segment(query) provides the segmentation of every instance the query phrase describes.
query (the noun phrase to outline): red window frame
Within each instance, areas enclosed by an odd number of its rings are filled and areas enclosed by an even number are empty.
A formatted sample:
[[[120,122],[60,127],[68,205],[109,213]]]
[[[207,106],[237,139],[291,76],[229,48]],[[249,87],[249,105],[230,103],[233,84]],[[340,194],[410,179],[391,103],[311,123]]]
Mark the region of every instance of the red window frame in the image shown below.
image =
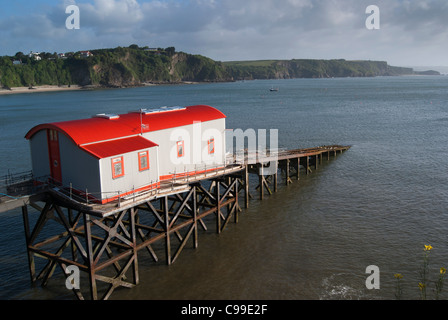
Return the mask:
[[[138,157],[139,171],[144,171],[149,169],[150,168],[149,157],[149,153],[148,151],[138,152]],[[145,158],[146,158],[146,166],[142,166],[142,159]]]
[[[212,138],[208,140],[208,154],[214,154],[215,152],[215,142],[214,138]]]
[[[177,144],[177,154],[178,158],[183,157],[184,157],[185,153],[184,142],[182,139],[182,141],[178,141]]]
[[[111,159],[112,173],[113,180],[114,179],[121,177],[125,175],[124,168],[124,163],[123,156],[119,157],[116,157]],[[116,171],[115,165],[117,164],[120,164],[121,168],[121,173]]]

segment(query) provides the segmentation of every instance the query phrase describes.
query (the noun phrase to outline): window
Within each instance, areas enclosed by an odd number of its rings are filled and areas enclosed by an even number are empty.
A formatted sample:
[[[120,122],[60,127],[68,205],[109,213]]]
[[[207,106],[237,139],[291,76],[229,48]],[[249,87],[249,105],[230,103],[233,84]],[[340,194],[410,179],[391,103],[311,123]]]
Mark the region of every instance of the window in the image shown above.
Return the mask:
[[[177,154],[178,158],[183,157],[184,155],[184,141],[178,141],[177,144]]]
[[[124,170],[123,157],[116,157],[118,158],[114,158],[111,160],[112,164],[112,175],[114,179],[119,177],[124,176]]]
[[[208,154],[214,154],[215,150],[215,143],[214,138],[210,138],[212,139],[208,140]]]
[[[50,129],[49,132],[50,141],[57,141],[58,139],[58,134],[56,130],[54,130]]]
[[[149,170],[149,155],[148,151],[143,151],[145,152],[140,152],[138,153],[139,167],[139,171]]]

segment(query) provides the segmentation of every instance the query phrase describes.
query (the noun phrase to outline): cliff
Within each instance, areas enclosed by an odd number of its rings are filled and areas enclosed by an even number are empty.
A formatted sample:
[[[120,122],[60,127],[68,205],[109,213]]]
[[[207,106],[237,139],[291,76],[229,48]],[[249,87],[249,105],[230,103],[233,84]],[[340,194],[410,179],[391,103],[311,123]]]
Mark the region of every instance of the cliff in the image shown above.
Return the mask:
[[[320,78],[343,77],[360,77],[389,76],[408,75],[415,74],[412,68],[406,68],[389,66],[387,62],[379,61],[347,61],[342,59],[336,60],[321,60],[299,59],[291,60],[272,60],[250,61],[228,62],[224,64],[235,79],[278,79],[301,78]]]
[[[278,79],[301,78],[356,77],[389,76],[416,74],[411,68],[393,67],[382,61],[313,60],[307,59],[219,62],[200,55],[194,55],[181,52],[176,52],[174,47],[160,49],[139,48],[136,44],[126,47],[92,50],[89,56],[83,56],[80,52],[72,53],[67,53],[66,57],[61,58],[56,54],[42,53],[38,61],[19,52],[13,57],[0,57],[0,87],[13,87],[41,85],[63,85],[74,84],[84,86],[119,87],[139,86],[145,83],[217,82],[221,82],[245,79]],[[432,71],[427,74],[439,74]]]
[[[205,57],[198,55],[193,55],[180,52],[177,53],[173,51],[169,52],[162,50],[154,52],[128,48],[118,48],[106,50],[92,50],[93,57],[87,59],[88,63],[74,80],[75,83],[83,84],[98,85],[108,87],[120,87],[137,86],[147,82],[156,83],[176,83],[190,81],[196,82],[219,81],[231,81],[232,79],[228,74],[222,64]]]
[[[19,53],[14,57],[0,57],[0,87],[12,87],[46,85],[63,85],[74,84],[84,86],[123,87],[138,86],[148,82],[157,83],[176,83],[189,81],[198,82],[221,81],[229,81],[233,80],[222,63],[214,61],[204,56],[175,52],[174,48],[150,50],[133,45],[126,48],[121,47],[110,49],[90,50],[91,55],[87,57],[81,56],[80,52],[67,54],[63,59],[54,54],[43,54],[43,58],[39,61]]]

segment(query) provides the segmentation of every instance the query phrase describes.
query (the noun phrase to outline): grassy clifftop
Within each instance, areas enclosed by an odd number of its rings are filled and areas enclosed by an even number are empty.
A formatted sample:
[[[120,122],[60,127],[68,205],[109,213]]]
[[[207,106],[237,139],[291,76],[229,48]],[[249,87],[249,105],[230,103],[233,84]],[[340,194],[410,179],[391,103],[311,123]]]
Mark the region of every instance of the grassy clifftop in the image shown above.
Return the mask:
[[[393,67],[382,61],[347,61],[342,59],[336,60],[321,60],[299,59],[292,60],[272,60],[246,61],[226,62],[224,64],[235,79],[270,79],[281,78],[318,78],[341,77],[358,77],[389,76],[406,75],[415,74],[411,68]]]
[[[194,55],[181,52],[176,52],[174,47],[153,49],[141,48],[136,45],[107,49],[91,50],[87,56],[84,52],[68,53],[63,58],[56,54],[44,53],[31,57],[20,52],[12,57],[4,56],[0,58],[0,87],[12,87],[46,85],[63,85],[74,84],[84,86],[123,87],[140,85],[149,82],[161,83],[198,82],[217,82],[247,79],[321,78],[326,77],[361,77],[416,74],[412,69],[389,66],[386,62],[378,61],[315,60],[303,59],[220,62],[200,55]]]

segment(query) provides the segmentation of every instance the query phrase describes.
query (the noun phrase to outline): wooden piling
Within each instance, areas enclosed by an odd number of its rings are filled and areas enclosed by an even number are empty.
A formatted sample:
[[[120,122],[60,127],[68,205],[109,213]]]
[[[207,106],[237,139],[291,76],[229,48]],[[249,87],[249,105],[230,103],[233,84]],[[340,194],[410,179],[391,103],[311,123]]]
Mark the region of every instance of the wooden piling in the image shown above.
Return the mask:
[[[287,186],[289,184],[292,183],[292,181],[290,177],[290,159],[286,159],[286,170],[285,168],[286,174],[286,178],[285,180]]]
[[[300,159],[298,156],[297,161],[297,180],[300,180]]]
[[[24,229],[26,246],[29,250],[31,243],[31,237],[29,220],[28,213],[28,209],[26,205],[22,206],[22,214],[24,226]],[[34,255],[31,251],[27,250],[27,255],[31,280],[33,284],[36,280],[35,270]]]
[[[244,171],[244,190],[245,190],[244,194],[245,208],[249,208],[249,174],[248,167],[246,164]]]

